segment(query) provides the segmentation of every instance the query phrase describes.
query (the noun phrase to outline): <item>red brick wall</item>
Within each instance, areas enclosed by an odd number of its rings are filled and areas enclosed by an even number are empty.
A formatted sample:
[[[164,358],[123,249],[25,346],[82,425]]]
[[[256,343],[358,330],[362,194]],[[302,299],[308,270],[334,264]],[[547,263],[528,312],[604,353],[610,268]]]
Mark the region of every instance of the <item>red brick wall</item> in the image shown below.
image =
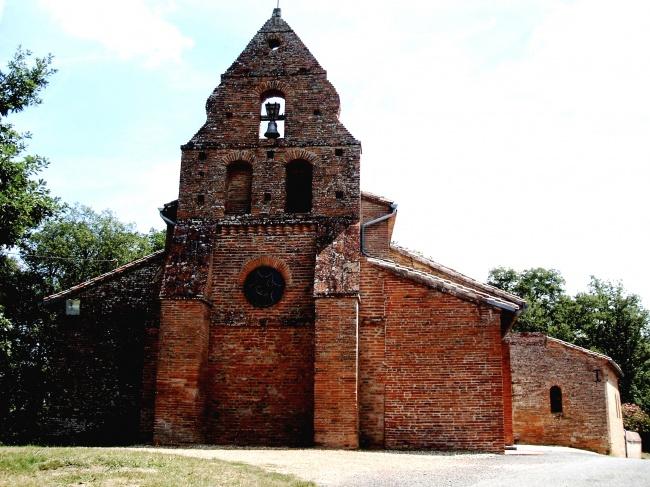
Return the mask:
[[[158,295],[160,288],[162,254],[113,277],[84,288],[48,305],[57,315],[57,340],[52,373],[57,375],[56,385],[61,389],[54,392],[50,418],[46,418],[43,434],[51,436],[51,441],[101,444],[130,443],[138,441],[151,441],[153,430],[153,401],[157,355],[157,335],[159,323]],[[65,315],[65,302],[67,298],[80,300],[80,316]]]
[[[362,270],[361,347],[360,353],[361,373],[360,390],[361,436],[371,446],[380,446],[382,435],[385,448],[414,448],[463,449],[502,452],[504,445],[504,425],[502,359],[499,313],[430,289],[372,267],[363,260]],[[385,348],[382,354],[382,334]]]
[[[284,445],[310,445],[313,437],[313,384],[314,316],[313,288],[316,230],[315,225],[287,225],[247,227],[237,225],[221,227],[214,245],[212,284],[212,302],[208,380],[205,387],[209,397],[207,406],[208,442],[213,443]],[[260,265],[270,265],[279,269],[285,277],[286,289],[280,302],[269,308],[255,308],[245,298],[242,288],[247,273]]]
[[[390,243],[394,224],[395,216],[391,218],[364,228],[364,250],[370,255],[382,258],[389,258],[390,254]],[[389,204],[369,199],[364,196],[361,202],[361,208],[362,222],[365,223],[391,213],[392,211]]]
[[[212,326],[207,388],[209,392],[207,419],[208,423],[207,442],[215,444],[309,446],[313,443],[313,365],[314,331],[312,323],[298,326],[276,324],[268,326]]]
[[[607,421],[605,380],[596,383],[594,370],[606,367],[602,360],[593,358],[581,352],[546,339],[542,334],[522,334],[509,334],[513,392],[513,424],[515,440],[521,443],[560,445],[586,449],[602,453],[609,453],[609,437]],[[560,415],[550,412],[550,389],[554,385],[562,389],[563,411]]]
[[[267,142],[260,142],[261,147],[248,147],[241,149],[208,149],[201,151],[194,149],[185,149],[182,156],[178,219],[195,218],[214,219],[223,217],[225,213],[227,186],[227,166],[233,162],[244,161],[252,166],[251,211],[252,216],[273,216],[286,218],[286,164],[299,159],[307,160],[313,167],[313,205],[311,215],[358,218],[360,202],[359,179],[360,146],[341,146],[296,148],[288,147],[285,142],[278,146],[267,146]],[[205,160],[199,159],[199,152],[206,152]],[[203,195],[203,204],[197,201],[197,195]],[[338,147],[344,151],[340,156],[335,153]]]
[[[504,414],[504,427],[505,445],[514,445],[512,407],[512,380],[510,358],[510,348],[508,342],[502,342],[502,359],[503,381],[503,392]]]
[[[369,265],[362,258],[361,283],[361,293],[362,297],[360,313],[360,326],[359,330],[360,340],[359,361],[360,365],[359,392],[360,438],[361,446],[375,448],[383,448],[384,444],[385,368],[386,349],[385,338],[386,314],[386,305],[387,297],[385,293],[384,276],[378,269]]]
[[[161,303],[161,317],[159,355],[157,377],[154,431],[154,444],[204,443],[205,439],[204,415],[205,411],[205,394],[203,388],[207,363],[209,330],[208,307],[204,302],[197,300],[163,299]]]
[[[314,363],[314,440],[316,445],[337,448],[358,448],[359,424],[357,388],[358,384],[358,352],[357,348],[358,332],[358,299],[353,297],[316,298],[315,358]]]
[[[142,390],[141,392],[140,413],[140,442],[151,443],[153,439],[154,416],[156,391],[157,366],[158,358],[158,337],[159,333],[158,322],[155,327],[148,327],[144,329],[143,346]]]

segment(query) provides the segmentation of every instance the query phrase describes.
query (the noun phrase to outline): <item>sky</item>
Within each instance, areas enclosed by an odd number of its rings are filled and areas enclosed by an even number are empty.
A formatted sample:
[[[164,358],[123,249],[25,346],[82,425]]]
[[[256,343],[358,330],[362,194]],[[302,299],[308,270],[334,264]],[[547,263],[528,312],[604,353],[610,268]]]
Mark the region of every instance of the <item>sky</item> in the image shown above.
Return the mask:
[[[362,144],[362,188],[399,203],[394,240],[472,277],[485,280],[490,269],[501,265],[519,270],[534,267],[555,268],[565,277],[568,293],[586,291],[590,276],[622,282],[628,291],[641,295],[645,306],[650,307],[650,47],[650,2],[644,0],[459,0],[345,1],[281,0],[282,14],[327,71],[341,98],[341,120]],[[277,0],[111,0],[0,0],[0,65],[4,66],[19,44],[40,56],[53,53],[58,71],[43,94],[43,104],[12,117],[15,126],[33,133],[29,151],[48,157],[51,166],[42,174],[53,193],[66,202],[81,202],[99,210],[107,208],[144,231],[163,227],[156,208],[177,197],[181,143],[186,143],[205,121],[205,100],[219,82],[219,78],[271,14]]]

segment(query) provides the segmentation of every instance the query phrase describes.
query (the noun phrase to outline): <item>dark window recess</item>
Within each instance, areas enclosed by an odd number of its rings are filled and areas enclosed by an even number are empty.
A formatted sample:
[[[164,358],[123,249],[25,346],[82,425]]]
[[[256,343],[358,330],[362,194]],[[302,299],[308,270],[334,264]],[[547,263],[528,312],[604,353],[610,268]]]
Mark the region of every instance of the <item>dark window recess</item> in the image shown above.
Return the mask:
[[[267,151],[267,159],[274,159],[275,153],[275,152],[271,150],[272,151]]]
[[[199,177],[202,177],[200,178],[204,177],[204,173],[203,171],[199,171],[198,173]]]
[[[228,119],[232,119],[233,117],[233,113],[231,112],[226,112],[226,118]]]
[[[343,191],[336,191],[335,194],[336,199],[340,200],[344,198],[344,194]]]
[[[196,199],[197,205],[202,206],[204,205],[205,201],[205,196],[201,194],[199,195],[197,195]]]
[[[198,159],[199,161],[203,161],[207,159],[207,155],[205,151],[200,151],[198,154]]]
[[[265,266],[261,266],[249,273],[245,280],[243,290],[246,298],[251,305],[258,308],[266,308],[272,306],[280,301],[283,295],[286,286],[285,281],[281,273],[273,267]]]
[[[286,211],[289,213],[309,213],[312,209],[312,166],[307,161],[301,160],[297,160],[286,165]]]
[[[302,68],[299,68],[299,73],[301,74],[305,74],[309,72],[309,69],[304,67],[300,67]]]
[[[252,167],[248,163],[239,161],[231,164],[227,167],[226,183],[226,192],[225,213],[228,215],[238,215],[249,214],[251,210]]]
[[[321,110],[319,109],[315,109],[313,112],[314,115],[317,116],[321,116],[322,114]]]
[[[550,387],[550,403],[551,413],[563,413],[562,397],[562,393],[561,388],[557,386]]]
[[[265,193],[264,194],[264,202],[270,202],[272,198],[272,197],[271,193],[267,193],[269,192]]]
[[[272,50],[276,50],[280,47],[281,43],[281,42],[279,39],[275,38],[270,38],[268,42],[269,48]]]
[[[335,149],[335,155],[338,156],[342,156],[344,152],[343,149],[339,148]]]

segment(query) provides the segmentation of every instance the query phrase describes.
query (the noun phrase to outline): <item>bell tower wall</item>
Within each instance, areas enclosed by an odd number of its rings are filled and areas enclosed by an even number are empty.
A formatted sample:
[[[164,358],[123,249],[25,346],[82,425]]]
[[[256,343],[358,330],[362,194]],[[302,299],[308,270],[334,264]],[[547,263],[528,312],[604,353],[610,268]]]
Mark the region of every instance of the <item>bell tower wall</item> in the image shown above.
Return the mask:
[[[206,103],[207,121],[182,148],[178,209],[165,267],[161,297],[163,306],[155,438],[158,443],[198,442],[306,446],[357,447],[357,324],[359,285],[360,144],[339,121],[339,97],[320,65],[276,9],[271,17],[226,72]],[[332,397],[346,398],[334,404]]]

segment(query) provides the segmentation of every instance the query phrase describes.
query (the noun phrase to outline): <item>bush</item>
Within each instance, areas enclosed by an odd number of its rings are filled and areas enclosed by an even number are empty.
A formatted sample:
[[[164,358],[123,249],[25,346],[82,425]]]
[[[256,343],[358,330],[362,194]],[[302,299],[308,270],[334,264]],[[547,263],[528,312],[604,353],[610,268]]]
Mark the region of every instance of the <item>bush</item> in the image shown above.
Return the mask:
[[[635,404],[626,403],[622,405],[623,411],[623,419],[625,430],[635,431],[641,433],[650,433],[650,416],[637,405]]]

